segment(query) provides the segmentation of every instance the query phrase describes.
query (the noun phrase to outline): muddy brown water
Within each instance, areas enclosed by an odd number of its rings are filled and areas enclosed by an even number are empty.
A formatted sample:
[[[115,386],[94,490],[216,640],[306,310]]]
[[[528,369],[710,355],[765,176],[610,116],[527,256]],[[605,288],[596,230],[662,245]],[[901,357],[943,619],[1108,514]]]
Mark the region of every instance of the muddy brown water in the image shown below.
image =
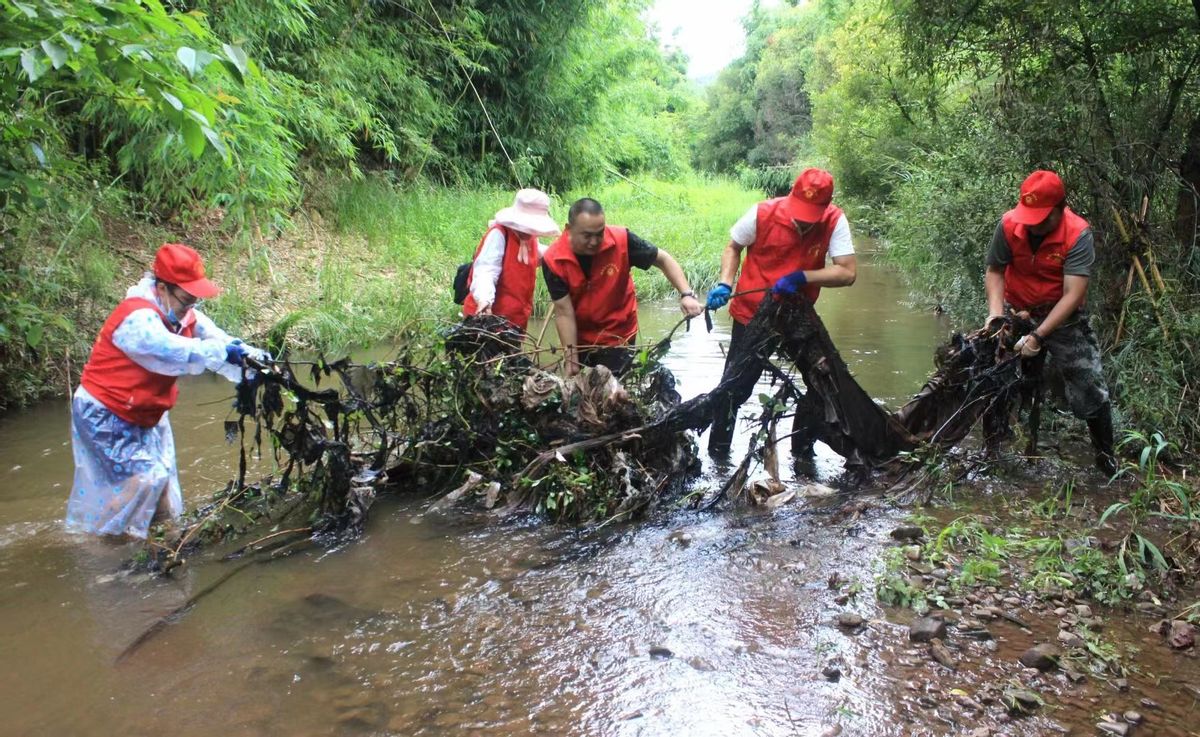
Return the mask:
[[[310,552],[245,569],[119,664],[116,656],[150,626],[234,564],[196,561],[179,580],[152,580],[119,572],[131,548],[68,535],[60,527],[72,472],[66,401],[58,400],[0,418],[0,734],[7,735],[458,735],[556,734],[627,735],[956,734],[979,720],[947,705],[947,688],[971,688],[972,676],[931,669],[923,652],[908,650],[904,613],[880,611],[870,594],[877,559],[902,511],[874,506],[864,512],[818,499],[797,502],[774,514],[666,512],[635,525],[581,531],[527,522],[499,524],[461,515],[425,515],[432,490],[412,489],[377,501],[364,536],[337,549]],[[894,407],[918,389],[946,327],[925,310],[911,308],[901,279],[866,259],[853,289],[826,291],[818,307],[846,360],[872,395]],[[231,478],[237,451],[223,444],[223,425],[232,392],[220,379],[185,380],[173,419],[185,497],[192,505]],[[697,321],[690,332],[678,332],[667,360],[685,398],[713,387],[719,377],[729,318],[722,312],[712,335]],[[674,302],[642,305],[643,336],[662,335],[678,318]],[[865,593],[841,606],[827,582],[834,573]],[[833,619],[846,608],[864,614],[868,624],[856,633],[838,628]],[[1005,727],[1005,734],[1041,734],[1055,721],[1040,717]],[[1086,696],[1064,722],[1085,725],[1099,707]],[[817,469],[826,480],[838,472],[839,458],[822,448]],[[1186,726],[1189,713],[1179,698],[1170,721]],[[1013,630],[1003,648],[1020,648],[1027,634]],[[821,674],[832,663],[844,674],[834,683]],[[707,464],[708,485],[725,469]]]

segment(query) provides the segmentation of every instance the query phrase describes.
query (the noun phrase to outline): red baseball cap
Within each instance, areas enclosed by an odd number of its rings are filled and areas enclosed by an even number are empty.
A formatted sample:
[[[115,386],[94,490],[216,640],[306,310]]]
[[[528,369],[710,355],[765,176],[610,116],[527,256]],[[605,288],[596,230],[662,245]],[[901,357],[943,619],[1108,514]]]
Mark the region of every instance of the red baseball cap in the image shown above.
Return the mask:
[[[168,243],[161,246],[155,257],[153,271],[156,278],[178,286],[189,294],[199,299],[209,299],[217,296],[221,290],[216,284],[206,278],[202,260],[197,251],[185,245],[172,243]]]
[[[783,209],[788,216],[800,221],[811,223],[820,221],[832,198],[834,185],[832,175],[827,171],[816,168],[810,168],[805,170],[797,177],[789,195],[784,202]]]
[[[1060,177],[1054,171],[1038,170],[1028,176],[1021,185],[1018,203],[1014,211],[1013,218],[1018,224],[1035,225],[1044,221],[1053,209],[1065,201],[1065,187]]]

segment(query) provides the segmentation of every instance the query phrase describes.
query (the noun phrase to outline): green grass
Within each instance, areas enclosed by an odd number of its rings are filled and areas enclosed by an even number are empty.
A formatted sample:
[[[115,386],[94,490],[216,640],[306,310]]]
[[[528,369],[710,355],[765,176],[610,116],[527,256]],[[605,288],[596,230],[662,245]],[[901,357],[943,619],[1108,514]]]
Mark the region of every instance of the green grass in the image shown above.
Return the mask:
[[[222,295],[206,304],[205,311],[229,332],[262,342],[269,331],[294,348],[333,357],[392,340],[413,326],[429,328],[457,319],[458,307],[450,299],[450,285],[456,265],[469,260],[493,213],[510,204],[515,190],[509,187],[451,188],[424,183],[397,185],[382,176],[318,179],[307,199],[308,208],[260,237],[254,227],[231,232],[195,231],[210,272],[224,288]],[[187,223],[161,226],[139,217],[119,187],[96,190],[80,184],[38,210],[3,212],[0,227],[5,243],[0,257],[0,410],[66,390],[68,361],[75,379],[100,325],[129,285],[148,265],[141,262],[158,242],[185,238],[193,232]],[[703,293],[715,280],[730,226],[761,195],[728,179],[688,176],[670,182],[651,179],[621,180],[552,197],[552,215],[564,225],[568,207],[577,197],[592,196],[605,206],[609,224],[626,226],[679,259],[696,291]],[[634,271],[639,297],[653,300],[673,293],[659,270]],[[536,310],[544,315],[549,301],[539,278]],[[300,227],[319,215],[320,224],[312,228]]]
[[[455,320],[459,308],[450,301],[450,284],[455,268],[472,257],[479,240],[495,212],[512,203],[512,188],[488,187],[472,189],[450,188],[425,184],[398,186],[374,175],[357,181],[327,182],[313,200],[339,238],[366,241],[362,258],[340,258],[335,253],[325,260],[316,279],[317,287],[289,322],[288,339],[293,345],[335,355],[392,339],[413,324]],[[681,263],[694,289],[701,293],[716,281],[721,251],[728,241],[728,229],[760,195],[731,181],[693,176],[672,182],[649,179],[616,182],[552,198],[551,215],[563,225],[570,202],[587,195],[602,202],[609,223],[626,227],[669,252]],[[635,284],[642,299],[663,298],[673,291],[659,270],[635,271]],[[535,299],[539,315],[549,307],[544,285],[540,281]],[[229,318],[239,318],[238,310],[228,309]],[[224,297],[213,308],[225,311]],[[237,301],[237,289],[231,291],[228,300]]]

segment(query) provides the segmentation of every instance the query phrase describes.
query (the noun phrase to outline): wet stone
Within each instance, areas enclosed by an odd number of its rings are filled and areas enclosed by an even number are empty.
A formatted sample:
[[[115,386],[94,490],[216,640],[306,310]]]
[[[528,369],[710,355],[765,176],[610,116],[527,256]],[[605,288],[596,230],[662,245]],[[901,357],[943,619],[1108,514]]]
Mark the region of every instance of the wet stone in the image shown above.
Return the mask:
[[[940,639],[934,639],[929,644],[929,653],[932,658],[940,664],[952,670],[957,670],[957,661]]]
[[[1048,671],[1058,668],[1060,653],[1057,648],[1052,645],[1044,643],[1031,647],[1020,656],[1020,661],[1024,666],[1042,671]]]
[[[930,642],[931,640],[944,638],[946,634],[946,625],[944,621],[930,617],[919,617],[911,623],[909,631],[909,639],[913,642]]]
[[[1129,682],[1126,678],[1118,678],[1114,680],[1113,684],[1116,689],[1121,692],[1128,692],[1130,687]]]
[[[1029,713],[1037,709],[1042,703],[1040,697],[1035,693],[1026,689],[1011,688],[1003,691],[1002,700],[1010,715],[1016,716]]]
[[[1083,638],[1076,634],[1067,630],[1060,630],[1058,634],[1058,640],[1064,647],[1071,648],[1082,648],[1086,644]]]
[[[686,661],[690,667],[701,672],[711,672],[716,670],[715,666],[703,658],[698,656],[694,656]]]
[[[902,525],[892,530],[890,536],[895,540],[903,542],[921,540],[925,533],[921,527],[914,525]]]
[[[1123,737],[1129,734],[1130,730],[1130,725],[1124,723],[1109,721],[1103,721],[1096,724],[1097,729],[1103,734],[1112,735],[1119,737]]]
[[[649,655],[651,659],[662,660],[674,658],[674,653],[668,648],[661,646],[655,646],[650,648]]]
[[[863,625],[865,620],[861,615],[855,612],[840,612],[837,617],[837,622],[838,626],[849,629],[857,628]]]
[[[1138,724],[1143,720],[1143,716],[1139,712],[1130,710],[1125,712],[1122,716],[1125,720],[1131,724]]]
[[[1159,704],[1152,699],[1148,698],[1142,698],[1139,703],[1143,707],[1149,709],[1159,709]]]
[[[918,561],[921,559],[922,551],[919,545],[905,546],[905,555],[908,560],[913,561]]]
[[[1184,649],[1192,647],[1195,642],[1195,630],[1194,626],[1187,622],[1180,620],[1175,620],[1170,623],[1168,631],[1166,635],[1168,645],[1174,649]]]
[[[964,637],[981,641],[985,641],[993,639],[992,633],[985,626],[980,625],[976,626],[963,627],[958,630],[959,634]]]
[[[825,666],[822,671],[822,675],[825,680],[832,682],[838,682],[843,674],[841,667],[837,664],[831,663]]]

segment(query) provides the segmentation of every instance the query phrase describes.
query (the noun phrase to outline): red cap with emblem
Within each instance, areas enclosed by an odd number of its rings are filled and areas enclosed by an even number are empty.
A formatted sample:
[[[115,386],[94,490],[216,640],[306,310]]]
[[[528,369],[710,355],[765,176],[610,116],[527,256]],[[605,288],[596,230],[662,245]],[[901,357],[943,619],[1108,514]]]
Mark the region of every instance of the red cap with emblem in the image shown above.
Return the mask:
[[[832,198],[834,186],[832,175],[827,171],[816,168],[810,168],[803,171],[796,179],[789,196],[785,201],[785,211],[790,217],[803,222],[813,223],[820,221]]]
[[[216,297],[221,291],[218,286],[206,278],[202,259],[194,249],[182,244],[167,243],[161,246],[156,255],[153,267],[153,272],[156,278],[177,286],[196,298],[205,299]]]
[[[1038,170],[1027,176],[1020,189],[1019,199],[1013,215],[1015,222],[1026,225],[1035,225],[1044,221],[1053,209],[1065,201],[1065,188],[1061,179],[1055,172],[1044,170]]]

